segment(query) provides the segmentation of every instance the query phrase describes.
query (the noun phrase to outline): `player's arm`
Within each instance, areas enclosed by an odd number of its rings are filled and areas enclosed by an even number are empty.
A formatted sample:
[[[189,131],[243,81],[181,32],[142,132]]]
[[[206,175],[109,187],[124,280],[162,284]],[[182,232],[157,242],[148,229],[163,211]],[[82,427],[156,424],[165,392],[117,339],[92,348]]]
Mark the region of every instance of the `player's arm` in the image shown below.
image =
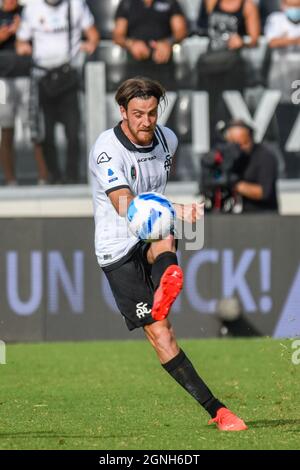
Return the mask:
[[[175,209],[177,218],[186,222],[192,223],[195,222],[200,219],[204,216],[204,203],[199,201],[197,201],[189,204],[185,204],[173,203],[173,205]]]
[[[130,203],[135,196],[134,195],[130,190],[129,188],[123,188],[121,189],[117,189],[112,191],[108,193],[108,196],[113,206],[120,216],[124,217],[126,216],[128,207]]]

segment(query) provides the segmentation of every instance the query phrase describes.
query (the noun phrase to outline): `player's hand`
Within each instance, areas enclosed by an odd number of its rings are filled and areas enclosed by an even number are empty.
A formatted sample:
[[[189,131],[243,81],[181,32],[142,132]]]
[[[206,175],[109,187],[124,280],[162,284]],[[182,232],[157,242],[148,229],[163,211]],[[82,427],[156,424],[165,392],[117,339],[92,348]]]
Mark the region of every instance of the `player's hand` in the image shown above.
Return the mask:
[[[168,62],[171,56],[172,52],[172,47],[169,41],[165,40],[161,40],[163,41],[152,41],[151,40],[150,45],[153,49],[152,57],[153,61],[159,64],[166,63]]]
[[[177,217],[182,220],[189,223],[193,223],[201,219],[204,215],[204,202],[197,202],[199,201],[189,204],[174,204],[176,212]]]
[[[229,49],[233,50],[234,49],[238,49],[242,48],[244,44],[243,40],[241,36],[237,34],[232,34],[229,39],[227,44]]]
[[[149,58],[151,53],[150,49],[144,41],[140,40],[130,40],[129,39],[127,48],[135,60],[145,60]]]

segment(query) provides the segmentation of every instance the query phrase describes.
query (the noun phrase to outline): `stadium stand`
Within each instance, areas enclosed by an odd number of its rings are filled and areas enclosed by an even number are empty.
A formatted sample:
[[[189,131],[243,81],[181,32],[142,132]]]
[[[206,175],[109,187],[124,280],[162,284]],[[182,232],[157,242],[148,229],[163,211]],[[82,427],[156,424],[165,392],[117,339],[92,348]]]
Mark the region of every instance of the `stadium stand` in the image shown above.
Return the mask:
[[[101,33],[101,38],[105,40],[110,40],[112,37],[112,33],[114,25],[114,14],[118,5],[121,0],[102,0],[98,1],[92,0],[87,0],[88,5],[95,18],[95,22],[97,27]]]
[[[202,0],[179,0],[188,19],[190,30],[189,37],[180,45],[174,45],[175,78],[168,88],[173,91],[170,110],[167,123],[178,135],[180,142],[176,164],[176,171],[171,175],[174,181],[196,181],[199,169],[199,151],[194,151],[202,138],[195,134],[195,125],[193,129],[194,100],[193,95],[195,72],[194,68],[199,55],[206,51],[208,41],[207,37],[199,37],[199,30],[195,35],[195,27],[202,4]],[[118,46],[112,43],[112,31],[114,23],[114,16],[119,0],[87,0],[96,20],[97,25],[101,32],[102,40],[93,59],[96,64],[99,60],[106,65],[107,114],[105,119],[107,126],[113,125],[117,116],[117,112],[111,104],[114,91],[125,75],[127,60],[127,53]],[[244,49],[243,54],[246,60],[251,66],[251,81],[244,97],[245,103],[249,110],[250,114],[254,116],[266,90],[266,74],[264,70],[267,45],[263,35],[259,41],[258,47],[251,49]],[[17,168],[19,181],[23,184],[33,184],[36,180],[36,170],[31,154],[31,150],[28,138],[28,131],[18,116],[16,126]],[[286,157],[275,142],[278,137],[278,129],[280,125],[273,117],[266,129],[265,137],[270,145],[276,148],[280,165],[280,173],[282,177],[286,175],[291,179],[295,179],[300,176],[298,152],[293,152],[287,159],[290,168],[286,171],[285,165]],[[81,131],[81,177],[87,179],[86,162],[87,148],[89,144],[86,140],[86,123],[89,119],[85,119]],[[259,6],[263,23],[270,12],[279,9],[279,0],[259,0]],[[61,154],[64,154],[65,142],[62,130],[59,125],[56,131]],[[83,93],[81,101],[82,111],[86,114],[86,97]],[[288,181],[279,185],[286,193],[288,186]],[[297,194],[297,179],[293,185],[292,194]],[[0,174],[0,185],[3,181],[2,173]],[[36,0],[27,0],[22,3],[34,2]],[[287,129],[288,137],[293,129]],[[295,142],[292,135],[289,142]],[[292,196],[289,190],[289,198]]]

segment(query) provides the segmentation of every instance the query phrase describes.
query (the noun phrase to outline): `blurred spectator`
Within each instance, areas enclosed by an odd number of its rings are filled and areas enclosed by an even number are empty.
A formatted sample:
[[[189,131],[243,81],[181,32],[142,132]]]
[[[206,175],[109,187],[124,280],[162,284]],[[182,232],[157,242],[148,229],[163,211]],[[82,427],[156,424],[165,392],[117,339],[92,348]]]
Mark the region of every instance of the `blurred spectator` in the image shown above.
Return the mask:
[[[282,11],[272,13],[267,19],[265,30],[265,34],[270,48],[288,48],[291,46],[296,46],[299,52],[300,50],[300,0],[282,0],[281,5]]]
[[[265,30],[265,34],[268,41],[270,54],[270,62],[267,82],[269,88],[281,91],[281,100],[276,109],[276,117],[278,125],[278,139],[282,150],[285,151],[285,145],[290,133],[299,114],[299,104],[293,104],[292,99],[292,94],[294,91],[292,84],[300,79],[300,69],[299,65],[300,57],[300,0],[282,0],[281,5],[281,11],[272,13],[267,19]],[[297,173],[293,174],[293,171],[298,171],[295,167],[295,154],[290,155],[285,152],[285,159],[288,167],[290,167],[292,177],[297,177]],[[296,153],[299,159],[299,152]]]
[[[234,166],[233,172],[239,176],[239,180],[233,189],[242,197],[243,207],[243,212],[277,211],[278,209],[276,190],[277,170],[277,163],[276,158],[264,144],[254,144],[253,131],[251,127],[241,120],[233,120],[226,126],[225,137],[226,141],[233,143],[238,145],[241,153]]]
[[[187,36],[187,24],[182,10],[177,0],[121,0],[115,16],[116,21],[113,36],[114,41],[129,52],[132,66],[136,64],[136,68],[131,67],[131,75],[141,74],[141,72],[151,74],[153,78],[159,78],[154,76],[156,63],[160,66],[158,69],[163,76],[163,65],[172,63],[172,44],[181,42]],[[144,67],[148,65],[148,70]]]
[[[1,50],[14,50],[15,45],[16,33],[20,23],[20,18],[22,7],[18,4],[18,0],[2,0],[2,3],[0,13],[0,42]]]
[[[99,34],[94,25],[94,19],[84,0],[36,0],[25,7],[20,28],[17,35],[17,49],[19,54],[33,54],[34,66],[35,71],[32,76],[39,76],[39,96],[45,122],[45,136],[42,142],[46,161],[50,175],[49,182],[54,183],[64,182],[69,183],[77,183],[79,179],[79,167],[80,145],[79,137],[80,125],[79,99],[78,95],[80,84],[79,80],[74,80],[73,68],[79,72],[82,65],[80,51],[92,54],[98,46]],[[57,149],[55,143],[55,125],[58,121],[64,125],[67,141],[67,148],[66,169],[62,173],[58,160]],[[41,86],[42,82],[46,75],[52,83],[58,78],[56,92],[52,95],[49,90]],[[70,71],[71,77],[69,85],[63,77],[66,70]],[[81,42],[82,32],[87,40]],[[35,137],[37,141],[40,137]]]
[[[20,112],[24,122],[28,120],[29,78],[18,77],[20,78],[8,78],[4,80],[6,87],[6,104],[0,106],[0,122],[1,132],[0,159],[4,174],[6,184],[12,186],[17,184],[15,169],[15,159],[13,147],[15,119],[18,110]],[[16,32],[20,24],[20,17],[22,9],[17,0],[2,0],[2,5],[0,9],[0,56],[5,51],[5,60],[8,60],[7,53],[14,55],[15,51]],[[47,177],[47,169],[42,154],[41,147],[35,147],[35,155],[37,163],[40,183],[44,182]]]
[[[222,94],[225,90],[233,90],[243,92],[252,74],[248,71],[249,65],[245,61],[241,53],[243,46],[252,47],[256,45],[260,34],[260,22],[258,9],[253,0],[204,0],[199,18],[203,18],[203,7],[207,14],[207,28],[209,39],[208,51],[200,56],[197,65],[197,78],[196,89],[205,90],[209,93],[210,111],[210,126],[211,144],[214,145],[216,123],[221,120],[227,120],[228,114],[223,101]],[[248,35],[249,40],[245,39],[244,35]]]
[[[198,21],[198,25],[202,30],[207,21],[207,30],[210,41],[209,46],[209,50],[236,49],[241,49],[243,46],[252,47],[256,46],[260,33],[260,21],[259,12],[257,7],[253,0],[203,0],[203,4],[200,9]],[[244,36],[249,36],[250,40],[245,43]]]

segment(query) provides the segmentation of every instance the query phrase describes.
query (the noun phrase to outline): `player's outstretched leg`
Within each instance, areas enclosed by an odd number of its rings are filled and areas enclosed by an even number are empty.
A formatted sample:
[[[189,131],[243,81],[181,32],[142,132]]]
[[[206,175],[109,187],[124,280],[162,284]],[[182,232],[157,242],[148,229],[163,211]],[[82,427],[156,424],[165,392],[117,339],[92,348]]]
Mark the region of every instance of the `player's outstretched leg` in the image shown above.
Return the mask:
[[[211,416],[209,423],[216,423],[219,430],[224,431],[241,431],[248,428],[243,421],[235,415],[222,403],[216,398],[203,380],[199,375],[191,362],[182,350],[178,346],[173,329],[167,319],[162,321],[151,324],[144,327],[145,334],[156,351],[163,368],[169,373],[171,377],[185,389]]]

